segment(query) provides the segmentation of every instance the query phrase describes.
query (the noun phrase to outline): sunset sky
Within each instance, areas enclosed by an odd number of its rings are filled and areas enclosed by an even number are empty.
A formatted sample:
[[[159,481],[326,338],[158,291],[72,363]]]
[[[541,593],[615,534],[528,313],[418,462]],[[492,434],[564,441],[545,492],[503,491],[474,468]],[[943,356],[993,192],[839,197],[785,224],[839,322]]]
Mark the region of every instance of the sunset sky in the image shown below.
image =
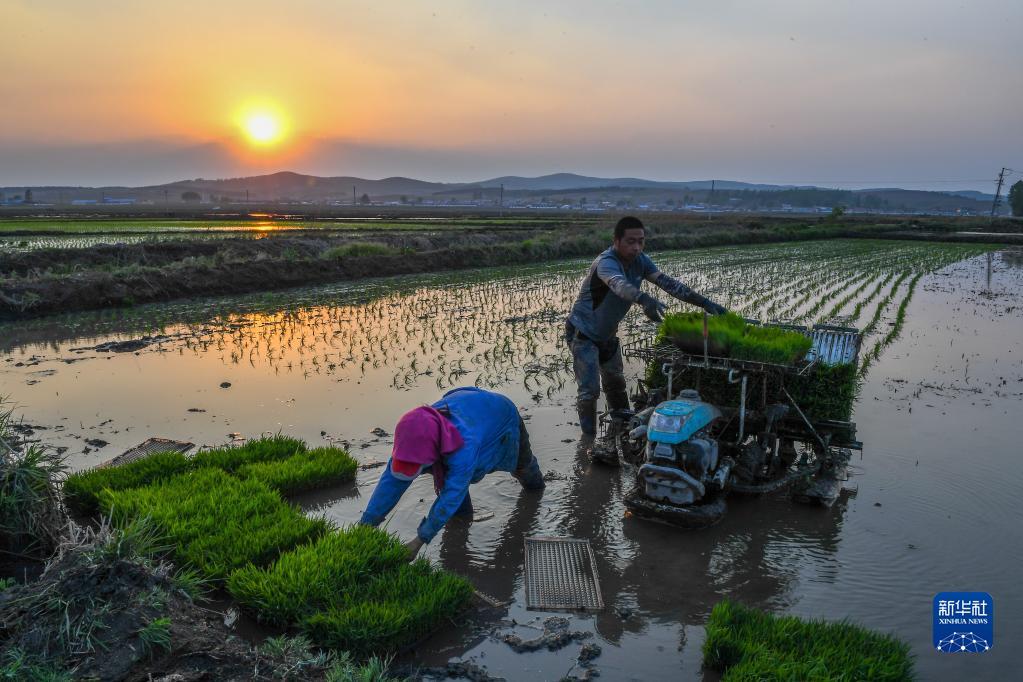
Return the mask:
[[[723,179],[846,187],[882,186],[993,191],[994,177],[1003,165],[1023,171],[1023,3],[1019,0],[898,0],[735,2],[343,2],[338,0],[242,1],[0,0],[0,186],[56,184],[148,184],[193,177],[227,177],[281,170],[374,178],[399,175],[442,181],[478,180],[505,174],[536,175],[561,172],[671,180]]]

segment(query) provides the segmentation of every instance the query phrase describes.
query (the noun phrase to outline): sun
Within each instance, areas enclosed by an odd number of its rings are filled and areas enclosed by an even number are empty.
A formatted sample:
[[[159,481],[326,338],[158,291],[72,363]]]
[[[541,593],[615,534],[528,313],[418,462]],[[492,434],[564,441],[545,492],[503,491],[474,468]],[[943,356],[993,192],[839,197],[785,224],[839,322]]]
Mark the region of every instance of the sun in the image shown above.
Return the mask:
[[[279,113],[268,109],[259,109],[257,110],[249,110],[242,114],[240,122],[242,131],[247,139],[254,145],[267,146],[275,144],[283,138],[285,131],[285,126],[283,118]]]

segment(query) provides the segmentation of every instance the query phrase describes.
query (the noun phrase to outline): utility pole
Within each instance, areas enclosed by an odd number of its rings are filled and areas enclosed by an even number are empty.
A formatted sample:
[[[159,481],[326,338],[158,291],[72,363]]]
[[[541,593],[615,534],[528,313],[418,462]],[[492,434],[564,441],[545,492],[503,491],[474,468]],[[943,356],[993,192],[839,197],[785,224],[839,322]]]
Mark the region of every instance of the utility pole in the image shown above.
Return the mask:
[[[246,200],[246,204],[250,203],[249,202],[249,189],[247,189],[245,190]]]
[[[356,187],[357,186],[353,185],[353,206],[354,208],[357,204],[356,199]]]
[[[500,198],[499,202],[500,208],[500,216],[504,217],[503,216],[503,199],[504,189],[504,185],[503,182],[500,186]]]
[[[707,208],[708,222],[710,222],[712,217],[711,212],[712,201],[714,197],[715,187],[716,181],[712,179],[712,184],[709,195],[707,201]]]
[[[1003,167],[998,176],[996,192],[992,205],[990,217],[993,220],[1000,202],[1000,192],[1004,183],[1004,176],[1010,169]]]

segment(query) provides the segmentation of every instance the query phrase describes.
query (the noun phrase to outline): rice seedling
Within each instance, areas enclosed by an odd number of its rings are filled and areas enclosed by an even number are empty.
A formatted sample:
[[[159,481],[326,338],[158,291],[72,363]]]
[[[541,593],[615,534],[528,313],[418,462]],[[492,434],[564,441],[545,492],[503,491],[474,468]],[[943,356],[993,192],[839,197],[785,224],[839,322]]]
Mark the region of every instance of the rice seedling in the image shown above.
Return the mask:
[[[103,489],[122,490],[150,484],[161,480],[165,480],[188,470],[192,466],[190,460],[179,452],[158,452],[141,459],[117,466],[97,468],[74,473],[68,476],[63,486],[64,498],[70,509],[81,515],[94,515],[98,510],[99,494]]]
[[[151,621],[145,626],[137,631],[137,635],[142,645],[144,652],[149,655],[155,654],[158,649],[170,651],[171,647],[171,633],[170,629],[171,621],[169,617],[160,617]]]
[[[244,479],[249,478],[258,480],[284,495],[289,495],[308,490],[353,481],[359,464],[344,449],[330,447],[325,447],[299,452],[284,460],[251,463],[240,466],[236,471],[236,475]]]
[[[828,622],[773,615],[726,600],[715,605],[706,628],[706,638],[703,648],[705,666],[723,673],[722,682],[745,680],[861,680],[898,681],[913,679],[912,658],[907,644],[889,635],[874,632],[847,622]]]
[[[860,374],[865,375],[872,363],[878,359],[882,351],[898,337],[904,324],[907,308],[912,299],[917,285],[923,273],[917,273],[910,281],[906,294],[900,303],[896,313],[895,319],[889,331],[881,340],[877,341],[869,353],[863,358],[860,369]]]
[[[343,602],[306,618],[301,625],[316,643],[326,647],[350,651],[358,657],[383,651],[395,651],[420,639],[462,610],[471,598],[473,590],[470,584],[459,576],[434,569],[424,558],[410,564],[402,564],[395,572],[379,576],[362,589],[358,598]]]
[[[731,356],[735,358],[787,365],[805,358],[812,345],[812,340],[802,334],[776,327],[763,327],[748,325],[743,335],[734,339],[730,352]]]
[[[818,363],[808,373],[788,379],[786,386],[795,401],[811,420],[820,421],[826,420],[847,421],[851,419],[852,411],[861,386],[861,381],[855,363],[828,365]]]
[[[386,573],[405,561],[406,553],[401,543],[394,537],[380,530],[366,526],[357,525],[324,536],[281,555],[272,567],[264,569],[253,566],[247,566],[233,572],[228,581],[228,590],[241,605],[256,614],[261,621],[279,625],[298,622],[302,617],[328,607],[361,591],[373,576]]]
[[[245,465],[254,463],[284,460],[307,449],[303,441],[278,434],[252,440],[239,447],[224,447],[201,451],[192,458],[192,465],[196,468],[210,467],[232,472]]]
[[[657,343],[669,342],[690,353],[703,353],[703,313],[677,313],[666,315],[658,330]],[[746,326],[745,321],[737,315],[728,312],[727,314],[708,318],[708,351],[711,355],[722,356],[727,354],[735,339],[741,336]]]
[[[727,314],[707,318],[708,336],[708,351],[710,355],[781,364],[789,364],[804,357],[813,343],[803,334],[775,327],[763,327],[747,324],[739,315]],[[684,313],[667,315],[659,328],[657,339],[660,343],[669,342],[690,353],[703,354],[703,313]]]
[[[241,480],[216,469],[201,469],[146,487],[119,491],[104,489],[100,495],[100,506],[104,513],[110,514],[117,525],[123,525],[138,517],[150,516],[173,546],[173,553],[178,563],[194,567],[206,578],[217,581],[226,579],[231,571],[251,563],[262,564],[271,562],[283,551],[325,533],[329,527],[324,519],[309,519],[261,482],[254,480]]]
[[[881,316],[899,289],[903,281],[911,274],[908,270],[899,274],[892,284],[891,288],[887,294],[880,300],[873,315],[867,325],[863,326],[862,333],[864,337],[872,333],[874,329],[880,320]]]
[[[464,579],[434,568],[424,558],[408,565],[401,542],[382,531],[364,526],[355,526],[336,533],[331,533],[283,555],[269,568],[244,567],[234,572],[227,583],[233,597],[263,621],[279,625],[300,624],[316,644],[330,648],[350,651],[359,656],[381,651],[392,651],[425,635],[465,606],[472,594],[472,587]]]

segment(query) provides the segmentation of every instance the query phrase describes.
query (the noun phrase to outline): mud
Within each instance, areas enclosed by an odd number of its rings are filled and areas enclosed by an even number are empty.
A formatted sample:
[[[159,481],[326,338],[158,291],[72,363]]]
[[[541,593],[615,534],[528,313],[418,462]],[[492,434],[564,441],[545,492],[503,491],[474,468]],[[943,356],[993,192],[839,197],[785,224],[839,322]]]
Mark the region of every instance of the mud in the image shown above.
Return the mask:
[[[557,651],[572,643],[593,636],[590,632],[573,631],[569,629],[570,621],[566,618],[556,616],[547,618],[543,623],[543,633],[538,637],[526,640],[515,634],[504,635],[499,638],[517,653],[526,653],[546,649],[550,651]]]
[[[505,682],[505,678],[491,675],[485,668],[472,662],[453,662],[441,667],[411,668],[404,672],[412,680],[433,679],[441,679],[454,678],[467,680],[471,682]]]
[[[76,678],[107,680],[144,680],[169,676],[179,680],[222,679],[244,680],[252,678],[254,658],[251,647],[226,630],[220,617],[205,611],[177,592],[167,576],[130,561],[118,560],[90,565],[71,555],[51,565],[40,579],[0,592],[0,618],[4,624],[0,646],[5,651],[16,649],[43,660],[60,660],[59,639],[82,633],[87,648],[64,662],[67,668],[74,668]],[[149,650],[142,642],[138,632],[158,617],[170,617],[170,649]]]

